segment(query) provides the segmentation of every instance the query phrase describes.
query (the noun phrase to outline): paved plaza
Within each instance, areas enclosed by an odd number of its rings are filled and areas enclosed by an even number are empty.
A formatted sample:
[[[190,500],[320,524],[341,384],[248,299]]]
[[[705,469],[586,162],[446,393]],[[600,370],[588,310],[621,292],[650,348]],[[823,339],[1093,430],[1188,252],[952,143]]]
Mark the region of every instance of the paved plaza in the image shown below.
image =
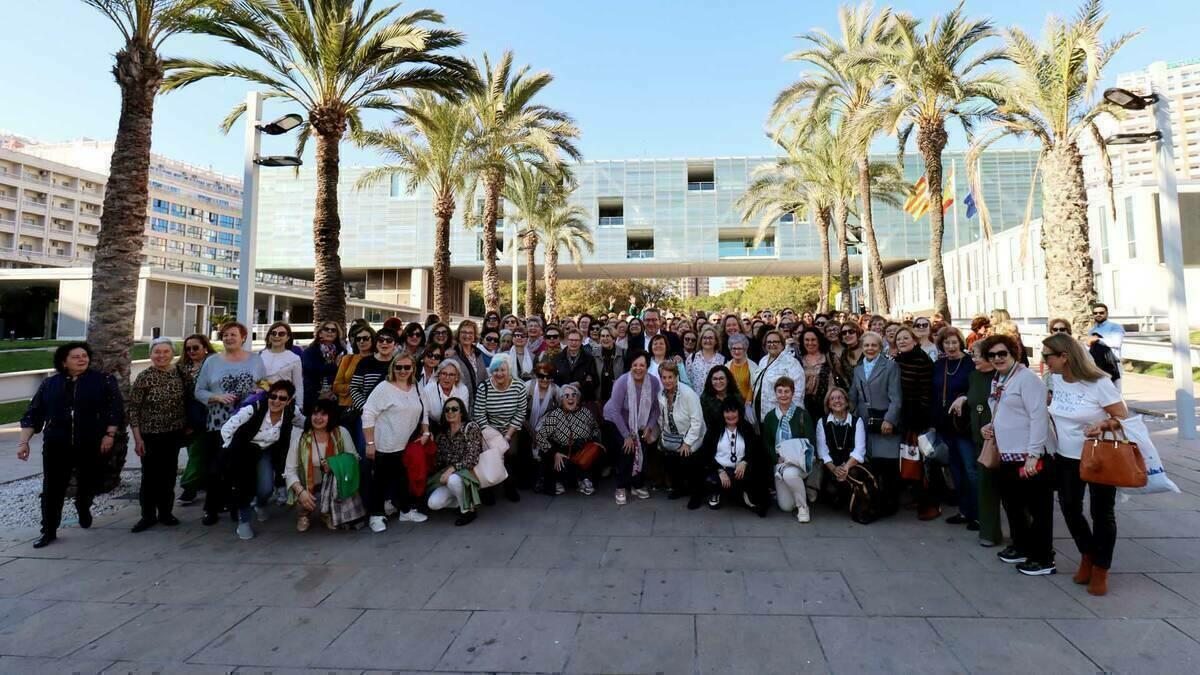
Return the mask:
[[[560,672],[591,673],[998,672],[1093,673],[1097,672],[1200,673],[1200,443],[1179,445],[1168,422],[1151,422],[1180,494],[1136,497],[1118,506],[1119,539],[1108,597],[1093,598],[1069,579],[1077,556],[1060,517],[1055,524],[1060,572],[1053,577],[1023,578],[961,527],[917,521],[912,511],[864,527],[842,514],[816,507],[813,522],[803,526],[776,510],[763,520],[740,508],[691,512],[662,495],[623,507],[614,505],[607,481],[594,497],[525,495],[518,505],[502,501],[465,529],[452,526],[453,515],[438,513],[425,524],[391,524],[387,533],[294,531],[291,515],[278,508],[253,541],[239,542],[227,520],[212,528],[201,527],[199,506],[177,509],[185,524],[134,535],[127,530],[137,518],[136,504],[99,519],[91,531],[68,527],[50,548],[32,550],[33,529],[0,531],[0,673],[21,673]]]

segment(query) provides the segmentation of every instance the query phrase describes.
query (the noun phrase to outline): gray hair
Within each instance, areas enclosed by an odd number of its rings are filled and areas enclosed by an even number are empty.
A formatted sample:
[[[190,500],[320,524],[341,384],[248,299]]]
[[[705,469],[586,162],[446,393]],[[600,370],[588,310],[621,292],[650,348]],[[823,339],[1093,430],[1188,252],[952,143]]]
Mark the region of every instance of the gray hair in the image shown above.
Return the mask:
[[[166,337],[159,337],[155,338],[150,342],[149,349],[151,352],[157,346],[161,344],[165,344],[171,348],[173,353],[175,349],[174,344],[172,340]]]
[[[745,335],[738,333],[739,334],[734,334],[728,337],[728,347],[731,348],[735,346],[741,346],[748,349],[749,345],[749,340]]]
[[[458,363],[455,359],[445,359],[439,363],[435,370],[435,374],[439,375],[448,368],[453,368],[461,380],[462,376],[462,371]]]

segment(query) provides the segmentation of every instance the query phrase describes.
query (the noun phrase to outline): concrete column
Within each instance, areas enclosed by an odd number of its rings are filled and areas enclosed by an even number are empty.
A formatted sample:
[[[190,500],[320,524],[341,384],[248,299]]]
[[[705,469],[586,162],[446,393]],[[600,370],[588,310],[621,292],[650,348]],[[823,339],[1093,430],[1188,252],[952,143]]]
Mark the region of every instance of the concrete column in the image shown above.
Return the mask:
[[[464,282],[462,286],[462,315],[465,317],[470,316],[470,287],[468,283]],[[444,316],[442,320],[447,320]]]
[[[273,294],[268,294],[267,309],[267,324],[271,324],[275,321],[276,303],[276,295],[272,293]]]
[[[431,271],[423,268],[415,268],[411,270],[410,291],[410,299],[407,304],[418,309],[421,315],[427,314],[431,311],[427,300],[432,279]]]

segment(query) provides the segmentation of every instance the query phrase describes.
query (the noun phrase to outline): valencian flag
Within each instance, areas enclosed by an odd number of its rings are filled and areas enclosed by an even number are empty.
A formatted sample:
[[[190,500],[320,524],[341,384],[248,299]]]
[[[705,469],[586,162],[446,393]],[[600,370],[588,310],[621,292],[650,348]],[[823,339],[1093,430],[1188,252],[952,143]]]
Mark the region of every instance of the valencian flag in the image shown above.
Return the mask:
[[[969,189],[967,194],[962,201],[966,207],[965,216],[969,219],[974,217],[977,213],[977,209],[973,194]]]
[[[915,222],[924,216],[931,209],[931,198],[926,178],[923,176],[914,184],[913,193],[905,203],[904,211],[912,216]],[[955,180],[955,175],[953,167],[942,196],[942,213],[952,205],[954,200],[953,187]]]

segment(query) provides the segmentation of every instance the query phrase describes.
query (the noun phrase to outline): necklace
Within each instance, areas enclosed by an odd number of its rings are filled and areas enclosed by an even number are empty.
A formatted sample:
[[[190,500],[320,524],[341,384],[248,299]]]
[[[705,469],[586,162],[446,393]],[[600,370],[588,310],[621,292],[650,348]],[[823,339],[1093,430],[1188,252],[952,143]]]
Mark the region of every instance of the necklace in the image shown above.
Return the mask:
[[[958,359],[951,359],[947,358],[948,362],[945,367],[945,374],[949,377],[954,376],[961,367],[963,362],[966,358],[961,357]],[[953,371],[949,369],[949,362],[953,361],[957,363]]]

